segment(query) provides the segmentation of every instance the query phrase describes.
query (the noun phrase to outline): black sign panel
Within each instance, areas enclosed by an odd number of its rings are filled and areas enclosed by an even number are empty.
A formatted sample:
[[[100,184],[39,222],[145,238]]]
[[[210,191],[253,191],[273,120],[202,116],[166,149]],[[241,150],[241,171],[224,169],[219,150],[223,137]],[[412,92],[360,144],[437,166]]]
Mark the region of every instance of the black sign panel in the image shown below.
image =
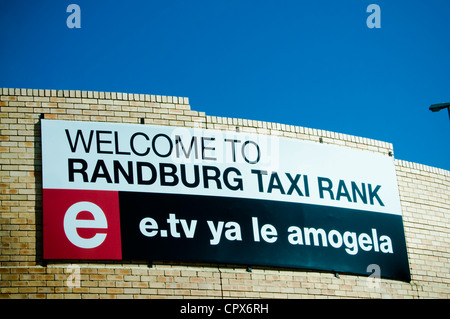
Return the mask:
[[[410,281],[410,275],[404,236],[401,216],[315,205],[262,200],[223,197],[144,193],[119,192],[122,245],[122,258],[128,260],[161,260],[230,263],[249,265],[261,265],[313,269],[368,275],[375,269],[379,269],[381,277]]]

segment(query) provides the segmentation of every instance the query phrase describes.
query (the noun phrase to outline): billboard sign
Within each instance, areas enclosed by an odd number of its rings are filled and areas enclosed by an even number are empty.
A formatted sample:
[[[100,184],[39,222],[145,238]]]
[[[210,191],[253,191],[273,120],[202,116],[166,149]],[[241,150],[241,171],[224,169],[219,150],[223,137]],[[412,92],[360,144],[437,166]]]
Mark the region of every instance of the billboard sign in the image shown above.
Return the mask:
[[[409,281],[410,276],[402,218],[393,158],[376,153],[282,137],[192,128],[129,124],[41,120],[44,214],[44,259],[145,260],[231,263],[312,269],[368,275],[368,265],[377,264],[383,277]]]

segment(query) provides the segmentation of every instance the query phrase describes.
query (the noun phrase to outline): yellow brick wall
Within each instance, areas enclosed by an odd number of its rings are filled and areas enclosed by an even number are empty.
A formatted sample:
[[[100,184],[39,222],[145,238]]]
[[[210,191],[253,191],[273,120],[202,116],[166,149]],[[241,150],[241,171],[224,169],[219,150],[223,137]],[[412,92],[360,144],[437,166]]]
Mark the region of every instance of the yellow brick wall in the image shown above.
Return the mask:
[[[339,133],[282,124],[242,119],[209,116],[191,109],[187,98],[155,95],[85,91],[0,88],[0,298],[195,298],[199,297],[218,298],[228,297],[267,298],[450,298],[450,234],[449,229],[450,201],[450,172],[443,170],[400,160],[395,160],[412,279],[410,283],[382,279],[375,285],[362,276],[277,268],[255,267],[249,273],[245,267],[232,265],[176,263],[155,263],[151,265],[136,262],[122,263],[44,263],[42,259],[42,186],[41,181],[40,118],[67,120],[116,122],[195,127],[276,135],[344,146],[392,155],[393,146],[389,143]]]

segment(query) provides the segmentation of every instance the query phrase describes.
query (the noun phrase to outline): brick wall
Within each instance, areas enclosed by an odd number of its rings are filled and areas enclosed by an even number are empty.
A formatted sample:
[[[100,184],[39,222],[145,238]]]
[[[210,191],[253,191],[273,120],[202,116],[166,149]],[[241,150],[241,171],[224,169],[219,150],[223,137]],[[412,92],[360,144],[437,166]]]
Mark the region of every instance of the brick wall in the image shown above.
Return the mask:
[[[374,286],[366,277],[322,272],[261,267],[254,267],[250,273],[245,267],[230,265],[177,263],[155,263],[151,265],[136,262],[124,263],[57,263],[45,264],[42,259],[42,195],[40,139],[40,118],[68,120],[117,122],[196,127],[276,135],[344,146],[392,155],[393,147],[389,143],[316,129],[253,120],[207,116],[203,112],[191,111],[188,98],[137,94],[65,90],[0,89],[0,298],[189,298],[202,297],[215,298],[232,297],[261,298],[334,298],[338,297],[363,298],[450,298],[450,268],[449,264],[450,246],[449,218],[450,208],[450,172],[444,170],[399,160],[395,160],[412,279],[410,283],[382,279]]]

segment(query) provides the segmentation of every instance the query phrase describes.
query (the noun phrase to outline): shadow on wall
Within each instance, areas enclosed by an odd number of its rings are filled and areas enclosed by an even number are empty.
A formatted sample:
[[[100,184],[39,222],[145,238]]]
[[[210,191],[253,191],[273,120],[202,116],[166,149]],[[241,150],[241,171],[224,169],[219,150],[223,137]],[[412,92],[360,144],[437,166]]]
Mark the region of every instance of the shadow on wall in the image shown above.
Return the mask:
[[[42,162],[41,139],[41,121],[39,121],[45,117],[42,113],[34,127],[34,136],[35,140],[34,147],[34,160],[35,196],[36,196],[34,209],[35,215],[35,225],[36,229],[35,231],[36,241],[35,243],[36,247],[35,260],[36,264],[45,266],[45,262],[43,258],[43,208],[42,201],[43,203],[42,186]]]

